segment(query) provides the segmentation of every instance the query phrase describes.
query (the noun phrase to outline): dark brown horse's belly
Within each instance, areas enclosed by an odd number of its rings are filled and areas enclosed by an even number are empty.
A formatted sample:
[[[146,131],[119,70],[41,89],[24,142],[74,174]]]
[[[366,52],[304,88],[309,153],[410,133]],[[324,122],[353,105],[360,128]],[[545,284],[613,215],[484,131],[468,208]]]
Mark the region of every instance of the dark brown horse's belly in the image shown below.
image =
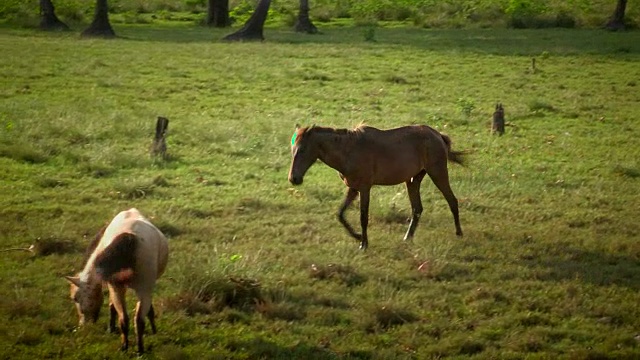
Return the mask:
[[[414,176],[424,169],[423,160],[414,155],[409,155],[409,153],[405,153],[401,156],[396,155],[382,157],[376,162],[373,171],[373,185],[395,185],[408,181]]]
[[[410,180],[410,179],[418,173],[411,175],[389,175],[385,176],[375,177],[373,181],[373,185],[384,185],[382,186],[395,185],[400,184]]]

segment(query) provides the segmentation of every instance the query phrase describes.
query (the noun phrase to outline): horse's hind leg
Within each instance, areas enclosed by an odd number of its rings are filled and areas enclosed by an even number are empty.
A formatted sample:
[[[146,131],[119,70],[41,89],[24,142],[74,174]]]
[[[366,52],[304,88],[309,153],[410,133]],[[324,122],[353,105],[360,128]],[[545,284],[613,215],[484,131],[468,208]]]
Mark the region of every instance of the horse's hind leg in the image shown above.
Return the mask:
[[[156,335],[157,331],[155,323],[155,313],[153,305],[151,304],[149,311],[147,315],[148,318],[150,322],[152,333]]]
[[[338,218],[340,222],[345,228],[351,236],[360,241],[362,240],[362,235],[356,233],[351,226],[346,220],[344,216],[345,211],[358,196],[358,191],[354,189],[349,188],[345,199],[340,209],[338,214]]]
[[[125,352],[128,348],[129,320],[129,317],[126,310],[125,295],[126,291],[126,287],[109,284],[110,301],[118,315],[119,325],[121,333],[121,350]]]
[[[110,301],[109,307],[110,309],[109,331],[111,333],[116,333],[116,319],[118,315],[115,305]]]
[[[438,166],[427,170],[427,172],[434,183],[443,195],[448,203],[450,209],[453,216],[456,230],[456,236],[462,236],[463,234],[461,228],[459,219],[458,202],[450,186],[447,167],[446,163],[443,163]]]
[[[405,241],[412,239],[419,221],[423,208],[421,201],[420,192],[420,186],[423,179],[426,173],[427,172],[423,170],[415,176],[410,180],[405,182],[412,210],[412,216],[408,230],[404,238],[404,242]]]
[[[370,191],[371,190],[367,189],[360,192],[360,217],[362,232],[360,250],[366,250],[368,246],[368,237],[367,233],[368,221],[369,208],[370,196]]]
[[[135,327],[136,331],[137,341],[138,354],[144,354],[144,341],[143,341],[145,329],[145,316],[148,316],[151,308],[151,302],[150,298],[144,297],[139,296],[139,300],[136,307],[135,320]]]

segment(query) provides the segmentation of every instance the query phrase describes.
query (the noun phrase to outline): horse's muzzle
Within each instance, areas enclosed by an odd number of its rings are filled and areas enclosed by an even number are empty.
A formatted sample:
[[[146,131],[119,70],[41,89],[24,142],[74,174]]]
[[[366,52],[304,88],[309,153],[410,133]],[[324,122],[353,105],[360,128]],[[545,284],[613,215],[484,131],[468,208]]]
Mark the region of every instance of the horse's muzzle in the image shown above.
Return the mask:
[[[303,180],[303,178],[301,177],[293,176],[289,178],[289,181],[294,185],[298,185],[302,184]]]

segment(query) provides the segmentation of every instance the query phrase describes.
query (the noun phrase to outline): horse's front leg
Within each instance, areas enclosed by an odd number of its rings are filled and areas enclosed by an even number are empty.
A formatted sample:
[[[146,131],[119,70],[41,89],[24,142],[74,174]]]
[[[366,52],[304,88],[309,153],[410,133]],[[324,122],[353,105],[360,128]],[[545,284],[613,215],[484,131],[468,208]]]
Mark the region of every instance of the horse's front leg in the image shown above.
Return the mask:
[[[423,207],[421,201],[420,192],[420,188],[421,182],[424,177],[426,173],[424,170],[405,183],[411,205],[412,211],[412,216],[409,227],[403,241],[407,241],[413,238],[420,217],[423,211]]]
[[[118,315],[119,325],[121,333],[121,350],[125,352],[128,348],[129,318],[126,310],[125,295],[126,291],[126,287],[122,286],[116,286],[109,284],[110,301],[113,308]]]
[[[346,210],[357,197],[359,192],[355,189],[349,188],[345,199],[338,213],[338,218],[340,222],[345,228],[351,236],[360,241],[362,240],[362,235],[355,232],[351,226],[346,220],[344,215]]]
[[[360,250],[366,250],[368,246],[368,237],[367,233],[368,221],[369,210],[370,194],[370,189],[360,190],[360,217],[362,232]]]

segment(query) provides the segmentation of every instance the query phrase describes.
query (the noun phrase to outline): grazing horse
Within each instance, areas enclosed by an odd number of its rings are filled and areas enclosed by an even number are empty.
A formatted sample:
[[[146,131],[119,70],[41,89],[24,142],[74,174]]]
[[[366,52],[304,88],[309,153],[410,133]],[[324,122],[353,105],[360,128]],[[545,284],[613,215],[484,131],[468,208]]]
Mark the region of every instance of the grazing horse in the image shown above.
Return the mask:
[[[103,300],[102,286],[103,282],[108,286],[110,301],[110,330],[115,333],[115,317],[117,313],[122,339],[122,350],[128,350],[129,317],[126,310],[125,295],[127,288],[133,289],[138,299],[135,317],[135,327],[137,338],[138,353],[144,353],[143,337],[145,324],[144,317],[148,317],[151,324],[152,332],[156,333],[155,314],[152,304],[152,295],[156,281],[164,272],[168,259],[168,241],[161,231],[157,228],[136,209],[133,208],[119,213],[106,228],[100,231],[89,247],[83,270],[75,277],[65,277],[71,284],[71,297],[75,302],[81,327],[86,320],[97,321]]]
[[[451,139],[428,126],[420,125],[408,126],[387,130],[381,130],[367,126],[361,125],[352,130],[313,126],[301,128],[297,125],[291,141],[292,162],[288,178],[293,185],[302,184],[305,173],[317,159],[337,170],[348,189],[346,197],[338,213],[338,219],[352,237],[360,241],[360,248],[364,250],[368,245],[367,231],[370,194],[370,190],[373,185],[393,185],[405,182],[412,209],[412,218],[404,240],[412,239],[423,209],[420,196],[420,184],[424,176],[428,174],[447,201],[453,216],[457,235],[462,237],[458,209],[458,202],[450,187],[446,160],[462,164],[462,153],[451,150]],[[344,212],[357,197],[360,193],[360,217],[362,233],[357,234],[345,219]]]

